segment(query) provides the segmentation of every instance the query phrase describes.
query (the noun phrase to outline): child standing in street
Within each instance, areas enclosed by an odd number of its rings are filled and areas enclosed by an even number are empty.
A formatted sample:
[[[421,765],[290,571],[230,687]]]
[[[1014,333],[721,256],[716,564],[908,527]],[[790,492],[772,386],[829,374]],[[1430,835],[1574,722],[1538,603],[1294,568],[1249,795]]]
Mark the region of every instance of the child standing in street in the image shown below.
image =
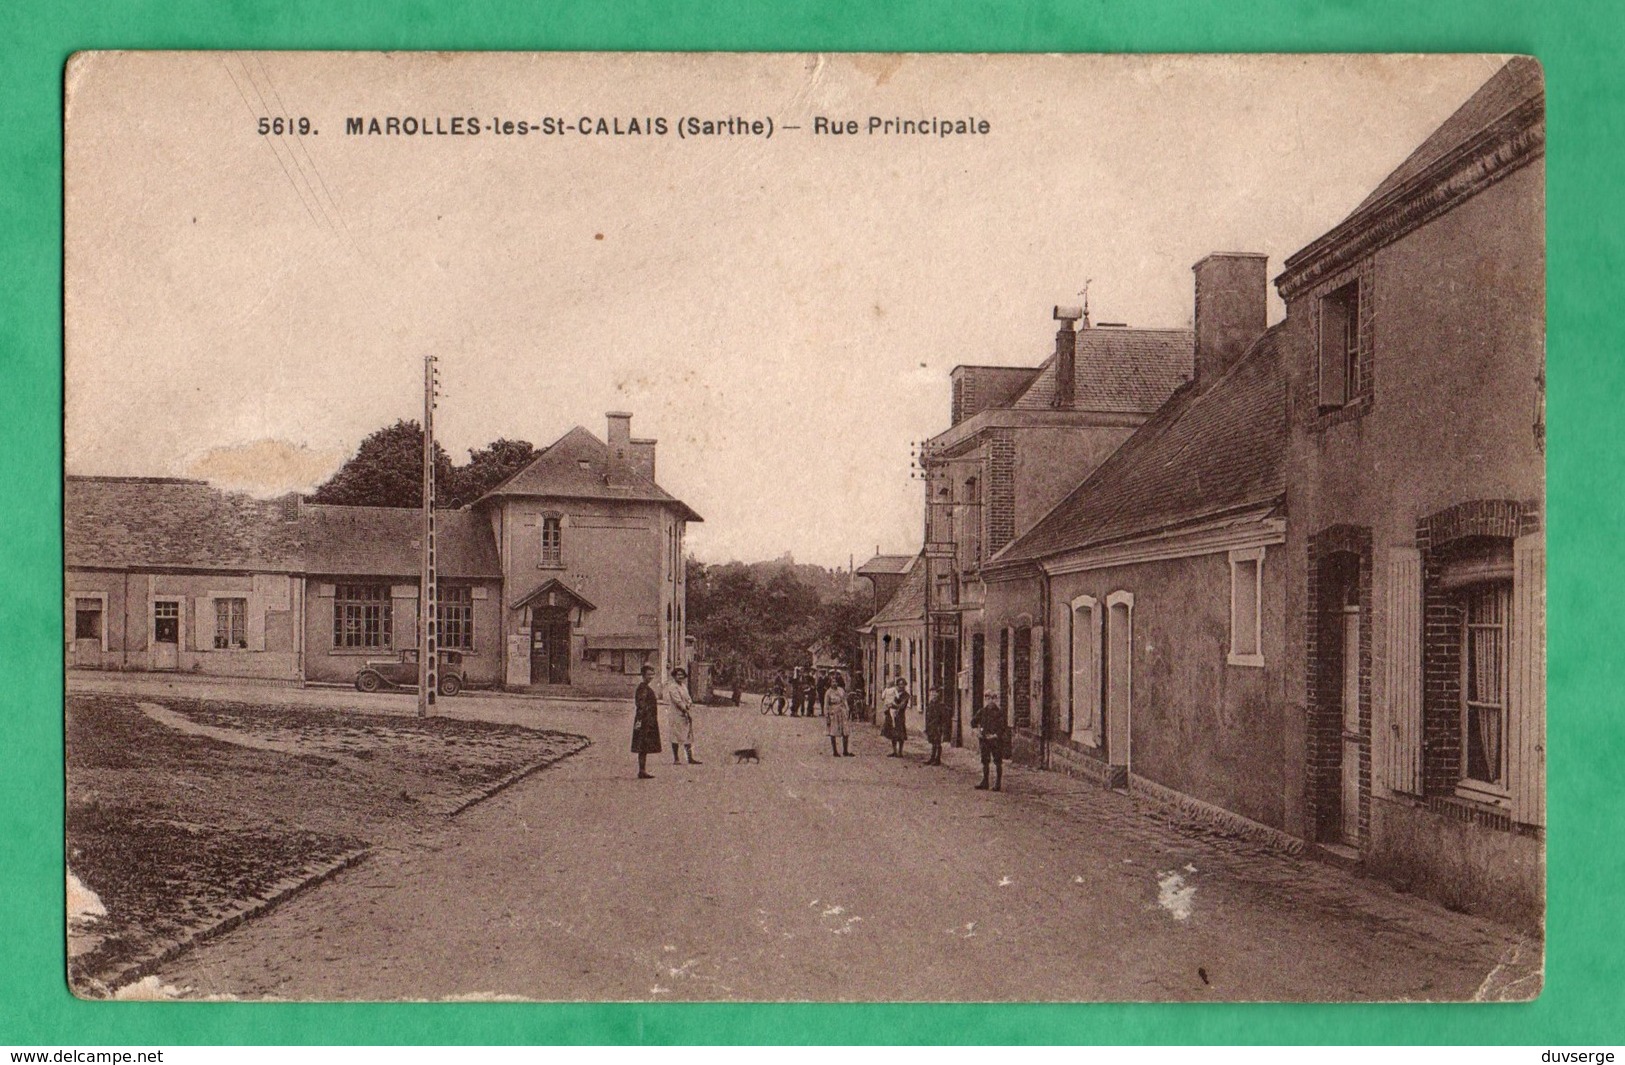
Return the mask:
[[[982,766],[982,779],[975,790],[989,790],[989,778],[990,762],[996,773],[990,790],[998,791],[1002,788],[1002,766],[1004,753],[1005,721],[1003,708],[996,698],[987,698],[973,718],[972,725],[979,729],[979,743]]]

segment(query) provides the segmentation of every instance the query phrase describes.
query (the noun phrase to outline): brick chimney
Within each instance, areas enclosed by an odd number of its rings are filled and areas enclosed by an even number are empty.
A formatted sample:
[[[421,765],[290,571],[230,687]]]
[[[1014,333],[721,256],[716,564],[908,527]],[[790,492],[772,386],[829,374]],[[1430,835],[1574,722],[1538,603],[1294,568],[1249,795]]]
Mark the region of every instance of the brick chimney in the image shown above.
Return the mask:
[[[1200,387],[1212,382],[1235,362],[1267,328],[1267,256],[1260,253],[1215,252],[1192,266],[1195,277],[1195,375]]]
[[[1056,409],[1063,410],[1073,409],[1075,402],[1076,372],[1076,341],[1075,323],[1085,316],[1082,308],[1074,306],[1055,306],[1053,314],[1054,318],[1062,323],[1056,334],[1055,347],[1055,390],[1051,405]]]
[[[655,480],[655,453],[656,441],[652,439],[631,439],[630,432],[631,412],[612,411],[607,413],[607,441],[611,458],[627,465],[648,479]]]
[[[630,423],[633,415],[629,412],[612,411],[606,413],[607,423],[607,441],[611,457],[622,462],[630,462]]]
[[[653,439],[631,439],[629,464],[639,473],[651,481],[655,480],[655,454],[657,441]]]

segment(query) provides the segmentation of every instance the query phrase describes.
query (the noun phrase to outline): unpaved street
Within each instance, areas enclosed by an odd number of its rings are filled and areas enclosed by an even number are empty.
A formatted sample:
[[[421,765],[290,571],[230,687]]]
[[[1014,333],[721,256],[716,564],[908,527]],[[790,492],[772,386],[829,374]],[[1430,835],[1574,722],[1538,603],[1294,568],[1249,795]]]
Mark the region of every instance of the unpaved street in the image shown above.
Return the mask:
[[[908,760],[884,758],[885,744],[869,726],[855,726],[857,758],[831,759],[821,719],[762,718],[753,708],[698,708],[699,767],[654,763],[655,781],[636,781],[627,709],[613,704],[562,706],[521,699],[471,696],[442,703],[450,712],[587,734],[593,747],[470,808],[429,839],[385,852],[159,969],[159,981],[184,994],[303,999],[441,999],[445,998],[861,1000],[1416,999],[1528,996],[1538,990],[1539,943],[1308,860],[1179,833],[1124,797],[1058,775],[1013,768],[1004,795],[976,791],[971,752],[950,750],[948,768],[924,768],[917,741]],[[735,765],[727,752],[749,744],[761,748],[761,764]],[[353,694],[304,692],[288,698],[344,704]],[[407,711],[412,697],[393,695],[367,701]]]

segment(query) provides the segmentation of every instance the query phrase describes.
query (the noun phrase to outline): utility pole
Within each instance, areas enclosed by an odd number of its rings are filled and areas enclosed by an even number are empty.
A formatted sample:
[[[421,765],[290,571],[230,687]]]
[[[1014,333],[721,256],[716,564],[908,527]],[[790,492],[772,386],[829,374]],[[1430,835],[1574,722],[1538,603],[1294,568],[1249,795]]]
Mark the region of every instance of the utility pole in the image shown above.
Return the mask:
[[[419,684],[418,717],[429,717],[433,711],[438,693],[438,599],[435,512],[436,481],[435,477],[433,416],[438,388],[438,374],[435,355],[426,355],[424,361],[423,475],[422,488],[422,558],[420,580],[418,641],[419,647]]]

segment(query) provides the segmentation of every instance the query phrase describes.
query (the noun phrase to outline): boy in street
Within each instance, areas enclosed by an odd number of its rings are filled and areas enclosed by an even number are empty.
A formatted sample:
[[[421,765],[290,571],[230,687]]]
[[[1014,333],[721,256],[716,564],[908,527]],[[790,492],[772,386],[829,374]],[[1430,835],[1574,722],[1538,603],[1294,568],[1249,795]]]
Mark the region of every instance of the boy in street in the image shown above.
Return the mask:
[[[1002,787],[1002,769],[1005,728],[1004,711],[997,699],[990,697],[984,701],[979,711],[973,716],[972,725],[979,729],[979,745],[983,772],[981,782],[976,786],[976,790],[989,790],[989,776],[990,762],[997,772],[990,789],[999,792]]]

